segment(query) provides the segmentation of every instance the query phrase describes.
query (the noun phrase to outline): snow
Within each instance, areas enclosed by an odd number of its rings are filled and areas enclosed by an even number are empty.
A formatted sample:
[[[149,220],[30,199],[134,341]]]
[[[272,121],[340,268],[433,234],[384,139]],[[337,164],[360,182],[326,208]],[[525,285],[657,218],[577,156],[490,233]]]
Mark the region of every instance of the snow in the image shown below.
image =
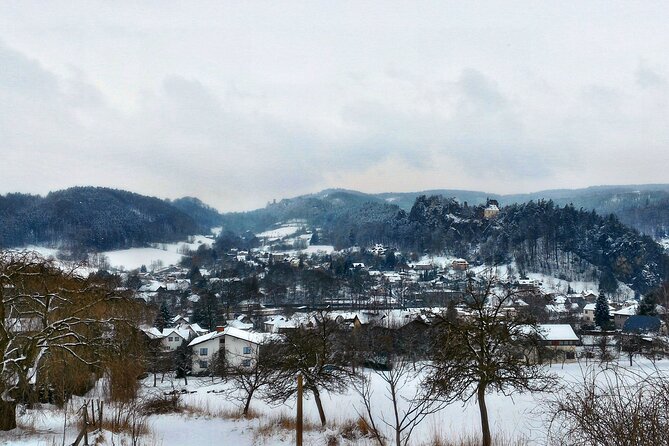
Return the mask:
[[[47,259],[51,257],[56,258],[59,250],[54,248],[50,248],[42,246],[29,245],[24,248],[20,248],[29,251],[33,251],[37,253],[41,256]]]
[[[196,251],[200,245],[211,246],[214,241],[212,238],[202,235],[196,235],[189,237],[188,241],[165,244],[155,244],[149,248],[133,248],[121,250],[109,251],[101,253],[108,258],[110,265],[115,268],[128,270],[140,268],[144,264],[148,269],[153,265],[169,266],[178,264],[183,257],[183,253],[187,250]]]
[[[287,405],[270,406],[254,398],[250,408],[259,415],[255,419],[244,419],[230,417],[238,408],[237,403],[220,392],[229,386],[219,379],[190,377],[188,387],[183,386],[183,381],[167,379],[156,388],[151,387],[153,378],[149,377],[143,383],[142,396],[173,390],[187,389],[191,393],[181,394],[181,402],[190,408],[186,413],[149,416],[148,421],[151,432],[142,444],[153,444],[171,446],[218,444],[279,446],[294,444],[294,432],[276,429],[264,436],[259,430],[280,415],[293,416],[295,402],[290,400]],[[523,437],[528,445],[542,445],[545,441],[547,420],[542,412],[542,404],[551,394],[517,394],[512,398],[493,392],[486,396],[493,434],[515,439]],[[427,444],[435,434],[451,440],[469,435],[477,435],[480,429],[478,409],[475,403],[468,404],[454,403],[425,419],[415,430],[412,444]],[[20,425],[35,427],[0,434],[0,444],[12,446],[45,445],[61,444],[63,437],[63,412],[48,405],[41,413],[30,410],[19,417]],[[323,402],[325,413],[331,423],[340,423],[357,419],[364,409],[358,396],[353,389],[343,394],[324,393]],[[551,366],[549,372],[556,373],[563,383],[582,383],[583,375],[613,367],[616,363],[601,365],[596,361]],[[371,380],[373,408],[388,418],[393,407],[386,403],[384,382],[374,372],[367,370]],[[632,368],[627,368],[627,359],[623,358],[618,365],[631,378],[641,371],[653,372],[654,367],[665,373],[669,371],[669,360],[653,362],[645,359],[636,360]],[[326,436],[336,431],[336,426],[329,426],[327,431],[316,429],[305,433],[305,445],[326,445]],[[82,400],[75,400],[69,406],[66,436],[69,445],[77,434],[75,412]],[[307,393],[304,408],[306,422],[318,424],[318,415],[313,399]],[[118,435],[112,439],[110,432],[106,432],[100,446],[122,444]],[[348,442],[342,440],[339,444],[372,446],[372,440],[359,439]],[[411,381],[404,391],[406,396],[415,390],[416,381]],[[87,398],[96,397],[93,391]]]
[[[140,268],[144,264],[148,269],[152,265],[168,266],[178,264],[183,257],[183,253],[187,250],[196,251],[200,245],[211,246],[215,240],[211,236],[199,235],[193,236],[189,236],[187,241],[172,243],[153,244],[152,247],[134,248],[101,252],[100,254],[106,256],[111,267],[115,268],[128,270]],[[58,249],[41,246],[31,245],[18,249],[23,250],[35,251],[43,257],[47,258],[51,257],[56,258]],[[85,268],[86,272],[96,272],[97,268]]]
[[[224,334],[229,336],[257,344],[262,344],[272,339],[272,335],[267,333],[253,332],[244,330],[237,328],[231,327],[227,327]]]
[[[539,331],[542,335],[543,339],[547,341],[562,340],[578,341],[579,340],[578,336],[574,333],[573,328],[568,324],[539,324]]]
[[[666,251],[669,251],[669,237],[667,237],[659,240],[659,243],[663,246]]]
[[[285,225],[278,228],[266,231],[256,234],[257,238],[278,239],[292,235],[299,231],[303,226],[291,225]]]
[[[103,253],[108,259],[111,266],[115,268],[130,270],[140,268],[143,264],[148,268],[159,263],[163,266],[178,264],[181,260],[183,256],[175,252],[154,248],[131,248],[126,250],[108,251]]]
[[[188,347],[191,347],[206,341],[216,338],[221,337],[225,335],[225,331],[214,331],[195,338],[188,344]]]

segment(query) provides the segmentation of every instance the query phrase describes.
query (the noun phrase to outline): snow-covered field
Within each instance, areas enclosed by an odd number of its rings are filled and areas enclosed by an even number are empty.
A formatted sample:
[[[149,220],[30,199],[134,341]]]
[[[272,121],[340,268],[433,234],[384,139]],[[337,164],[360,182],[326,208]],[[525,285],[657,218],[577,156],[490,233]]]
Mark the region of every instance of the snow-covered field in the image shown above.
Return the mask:
[[[143,265],[149,268],[153,265],[167,266],[177,264],[183,257],[183,253],[187,250],[196,251],[200,245],[210,246],[214,242],[213,238],[207,237],[202,235],[190,236],[188,241],[165,244],[154,244],[154,246],[149,248],[134,248],[122,250],[108,251],[101,253],[109,259],[109,264],[115,268],[129,270],[139,268]]]
[[[196,251],[200,245],[210,246],[214,241],[213,236],[196,235],[188,237],[188,240],[175,243],[163,243],[155,244],[151,247],[123,249],[123,250],[106,251],[99,254],[106,257],[109,263],[112,268],[128,270],[136,269],[144,265],[148,268],[152,266],[168,266],[178,264],[183,257],[183,253],[187,250]],[[20,249],[34,251],[46,258],[52,257],[56,258],[59,249],[31,245]],[[212,231],[218,230],[220,228],[213,228]]]
[[[256,234],[257,238],[273,239],[275,240],[290,236],[298,232],[303,226],[299,225],[285,225],[275,229],[269,230]]]
[[[183,404],[189,408],[185,413],[149,416],[148,421],[150,431],[141,444],[164,446],[173,446],[218,444],[239,446],[272,445],[280,446],[294,444],[294,433],[290,430],[267,427],[282,414],[290,418],[294,412],[294,401],[288,405],[270,406],[257,399],[252,400],[251,408],[259,415],[251,419],[236,419],[230,415],[239,410],[235,403],[221,393],[214,393],[226,388],[226,384],[217,379],[213,383],[211,378],[191,378],[187,387],[183,386],[183,381],[166,381],[157,388],[151,387],[152,377],[143,382],[142,394],[161,393],[166,390],[186,388],[190,393],[181,396]],[[546,438],[546,421],[542,403],[548,395],[540,394],[518,394],[511,397],[493,393],[487,397],[491,426],[495,434],[514,439],[523,439],[529,444],[542,445]],[[439,436],[444,439],[455,439],[478,434],[480,428],[478,408],[474,403],[465,406],[457,402],[426,419],[415,430],[411,444],[422,445]],[[326,429],[314,428],[305,433],[305,445],[324,445],[328,436],[337,436],[340,445],[373,445],[372,439],[346,440],[339,435],[338,427],[348,421],[355,421],[363,410],[359,396],[353,390],[344,394],[324,396],[324,408],[330,424]],[[51,408],[39,414],[31,410],[21,416],[20,424],[33,426],[31,431],[0,433],[0,444],[16,446],[63,444],[63,411]],[[581,382],[584,373],[600,369],[598,362],[553,365],[550,371],[558,375],[563,383]],[[383,382],[372,372],[373,407],[388,416],[392,409],[384,393]],[[665,360],[653,363],[642,358],[630,370],[636,373],[642,370],[652,371],[653,367],[665,372],[669,371],[669,361]],[[318,417],[313,399],[305,401],[304,411],[306,419],[314,426],[318,425]],[[123,444],[120,436],[113,437],[106,431],[101,445]],[[66,444],[71,443],[76,435],[74,424],[65,429]],[[75,418],[72,414],[82,400],[72,403],[70,422]],[[407,388],[407,394],[413,392],[414,381]],[[626,360],[621,360],[620,367],[626,367]]]

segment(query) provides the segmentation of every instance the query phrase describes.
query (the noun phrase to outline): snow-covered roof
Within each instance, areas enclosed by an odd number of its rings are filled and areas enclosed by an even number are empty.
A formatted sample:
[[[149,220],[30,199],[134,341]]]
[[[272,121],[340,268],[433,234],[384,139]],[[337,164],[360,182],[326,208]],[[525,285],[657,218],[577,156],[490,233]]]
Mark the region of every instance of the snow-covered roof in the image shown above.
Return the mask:
[[[228,327],[231,327],[243,330],[249,330],[253,328],[253,324],[251,323],[247,323],[242,321],[243,315],[239,318],[226,321]]]
[[[275,337],[268,333],[262,333],[247,331],[232,327],[227,327],[225,331],[225,335],[233,337],[257,344],[264,344]]]
[[[583,308],[584,311],[595,311],[596,305],[596,303],[588,303],[590,304],[586,304]],[[609,312],[611,313],[615,311],[615,308],[609,305]]]
[[[158,328],[149,326],[147,325],[143,325],[139,327],[150,339],[159,339],[164,337],[161,332]]]
[[[632,316],[637,314],[637,310],[638,306],[635,304],[623,308],[619,310],[611,312],[615,315],[628,316]]]
[[[547,341],[555,341],[559,340],[562,341],[566,340],[573,341],[578,341],[579,339],[573,330],[570,324],[541,324],[537,327],[543,339]]]
[[[222,337],[226,334],[227,328],[223,331],[214,331],[195,338],[188,344],[188,348],[204,342],[214,339]]]
[[[284,316],[280,315],[278,316],[272,316],[267,319],[264,323],[267,325],[272,325],[278,329],[281,328],[297,328],[297,323],[293,320],[288,319]]]
[[[176,334],[185,340],[189,339],[191,335],[191,331],[187,329],[179,328],[164,328],[161,335],[163,338],[169,336],[173,334]]]
[[[209,330],[207,330],[203,328],[198,324],[196,323],[192,323],[194,324],[190,324],[190,328],[197,333],[205,333]]]

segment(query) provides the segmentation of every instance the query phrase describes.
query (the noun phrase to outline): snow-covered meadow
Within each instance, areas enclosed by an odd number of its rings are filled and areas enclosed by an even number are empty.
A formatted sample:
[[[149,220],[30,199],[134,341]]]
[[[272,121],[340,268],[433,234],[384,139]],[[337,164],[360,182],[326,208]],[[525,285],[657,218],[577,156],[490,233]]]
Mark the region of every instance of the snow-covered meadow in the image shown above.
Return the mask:
[[[238,404],[223,392],[229,385],[217,378],[189,378],[188,386],[183,385],[183,380],[167,379],[154,388],[150,377],[142,381],[141,398],[174,390],[187,391],[179,397],[185,409],[180,413],[152,415],[147,418],[149,433],[144,436],[140,444],[163,446],[172,446],[222,444],[239,446],[272,445],[280,446],[294,444],[294,431],[277,426],[277,420],[291,418],[294,413],[294,400],[285,405],[270,405],[255,397],[251,405],[254,416],[248,419],[235,416],[239,411]],[[490,393],[487,398],[491,425],[494,435],[532,445],[546,444],[547,426],[545,403],[555,394],[516,394],[510,397],[497,393]],[[370,437],[344,438],[342,426],[353,425],[364,411],[360,396],[353,389],[343,394],[327,394],[322,398],[329,426],[323,430],[319,427],[317,411],[313,399],[306,400],[304,408],[306,425],[311,426],[305,433],[305,445],[326,445],[329,439],[333,444],[370,446],[375,443]],[[75,410],[82,404],[82,398],[70,402],[69,419],[65,428],[64,411],[49,406],[42,411],[28,410],[21,415],[20,424],[23,428],[13,432],[0,434],[0,443],[13,446],[71,444],[77,433]],[[456,440],[477,435],[480,428],[478,408],[475,403],[467,404],[455,403],[426,418],[416,429],[409,444],[429,445],[437,438],[444,440]],[[641,358],[630,368],[624,358],[619,363],[608,363],[603,366],[596,361],[552,365],[549,370],[558,376],[562,385],[578,384],[588,374],[610,370],[618,366],[631,377],[656,370],[669,373],[669,360],[652,362]],[[373,410],[390,420],[392,407],[388,401],[384,383],[375,372],[367,371],[371,379]],[[129,444],[129,437],[105,431],[102,435],[94,434],[101,445]],[[405,389],[405,395],[411,395],[418,381],[411,381]],[[94,390],[86,398],[100,397]]]

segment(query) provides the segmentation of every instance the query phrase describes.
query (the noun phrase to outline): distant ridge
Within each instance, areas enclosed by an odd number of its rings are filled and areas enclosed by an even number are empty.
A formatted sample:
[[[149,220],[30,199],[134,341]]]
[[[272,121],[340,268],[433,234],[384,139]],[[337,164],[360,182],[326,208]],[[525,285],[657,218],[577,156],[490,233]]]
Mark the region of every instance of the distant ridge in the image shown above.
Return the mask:
[[[148,243],[176,241],[188,235],[209,231],[213,223],[221,223],[215,218],[221,214],[196,199],[186,198],[171,202],[126,191],[101,187],[74,187],[68,189],[51,192],[44,197],[17,193],[0,196],[0,248],[15,247],[31,244],[42,244],[66,249],[98,251],[148,245]]]

